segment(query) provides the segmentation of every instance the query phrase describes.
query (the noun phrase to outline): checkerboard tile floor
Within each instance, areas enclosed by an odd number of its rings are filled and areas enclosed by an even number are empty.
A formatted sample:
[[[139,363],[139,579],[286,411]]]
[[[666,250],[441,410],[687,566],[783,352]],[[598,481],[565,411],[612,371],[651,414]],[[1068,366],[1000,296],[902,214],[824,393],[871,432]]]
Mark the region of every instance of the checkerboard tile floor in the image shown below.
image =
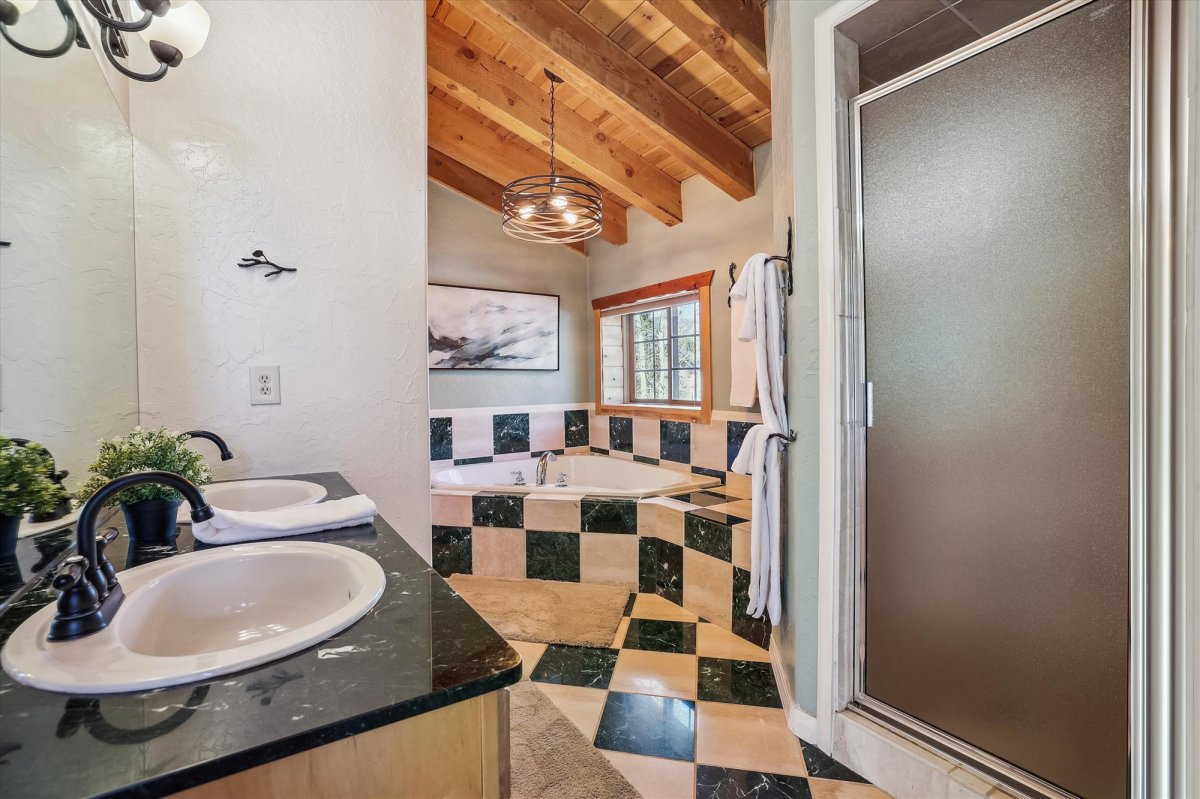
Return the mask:
[[[753,795],[757,799],[885,799],[885,794],[814,747],[795,738],[788,729],[766,651],[660,597],[649,594],[633,594],[611,647],[579,647],[510,641],[524,660],[522,679],[532,680],[647,799],[732,799]]]

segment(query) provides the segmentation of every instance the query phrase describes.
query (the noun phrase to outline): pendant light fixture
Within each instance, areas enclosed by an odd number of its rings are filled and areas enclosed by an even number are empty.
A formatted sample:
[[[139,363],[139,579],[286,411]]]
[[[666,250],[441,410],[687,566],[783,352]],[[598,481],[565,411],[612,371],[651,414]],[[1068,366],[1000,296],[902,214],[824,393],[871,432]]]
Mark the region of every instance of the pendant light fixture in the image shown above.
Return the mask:
[[[548,70],[544,71],[550,82],[550,159],[549,174],[529,176],[512,181],[504,187],[502,194],[502,228],[509,236],[530,242],[559,244],[577,242],[596,236],[602,228],[602,208],[601,191],[596,184],[583,178],[558,175],[556,171],[555,148],[555,115],[556,111],[555,88],[563,80]]]

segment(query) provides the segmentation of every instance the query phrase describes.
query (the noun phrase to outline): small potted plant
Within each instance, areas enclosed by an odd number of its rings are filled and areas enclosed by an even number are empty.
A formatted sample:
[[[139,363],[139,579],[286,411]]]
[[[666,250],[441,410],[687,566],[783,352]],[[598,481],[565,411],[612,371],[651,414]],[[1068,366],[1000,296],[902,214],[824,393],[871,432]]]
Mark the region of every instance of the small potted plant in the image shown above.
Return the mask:
[[[54,466],[52,459],[43,447],[35,443],[19,445],[7,437],[0,436],[0,556],[10,555],[14,552],[21,519],[27,513],[50,513],[66,496],[65,490],[49,478]]]
[[[132,472],[157,470],[175,473],[198,485],[205,485],[211,478],[209,467],[201,454],[185,446],[186,435],[164,428],[146,429],[139,426],[127,435],[100,441],[98,457],[88,469],[94,474],[79,491],[79,500],[85,500],[111,480]],[[125,516],[127,533],[132,541],[160,541],[174,537],[178,510],[183,498],[178,492],[165,486],[144,484],[125,490],[113,497],[109,504],[120,505]]]

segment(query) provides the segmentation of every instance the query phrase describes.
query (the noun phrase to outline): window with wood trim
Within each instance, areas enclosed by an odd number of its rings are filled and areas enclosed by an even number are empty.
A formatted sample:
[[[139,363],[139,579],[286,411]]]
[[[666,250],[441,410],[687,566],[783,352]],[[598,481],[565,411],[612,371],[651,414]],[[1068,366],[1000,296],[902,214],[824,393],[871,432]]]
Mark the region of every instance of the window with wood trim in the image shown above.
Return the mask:
[[[599,413],[707,422],[711,414],[711,342],[709,292],[713,272],[706,272],[593,300],[595,317],[597,409]]]

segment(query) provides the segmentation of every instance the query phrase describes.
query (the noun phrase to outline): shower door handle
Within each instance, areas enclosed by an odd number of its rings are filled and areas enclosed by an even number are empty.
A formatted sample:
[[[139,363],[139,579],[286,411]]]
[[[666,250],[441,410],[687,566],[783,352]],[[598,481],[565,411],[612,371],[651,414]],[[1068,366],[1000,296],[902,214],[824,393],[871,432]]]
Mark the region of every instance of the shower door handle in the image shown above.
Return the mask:
[[[873,383],[869,381],[865,383],[865,415],[864,426],[870,429],[873,425]]]

